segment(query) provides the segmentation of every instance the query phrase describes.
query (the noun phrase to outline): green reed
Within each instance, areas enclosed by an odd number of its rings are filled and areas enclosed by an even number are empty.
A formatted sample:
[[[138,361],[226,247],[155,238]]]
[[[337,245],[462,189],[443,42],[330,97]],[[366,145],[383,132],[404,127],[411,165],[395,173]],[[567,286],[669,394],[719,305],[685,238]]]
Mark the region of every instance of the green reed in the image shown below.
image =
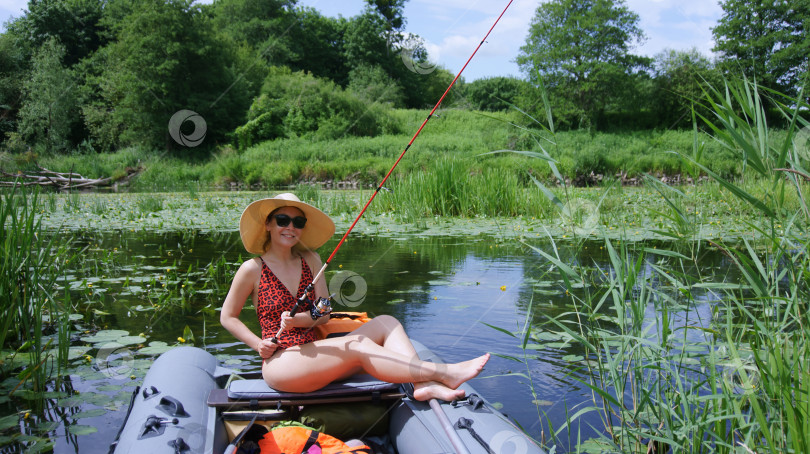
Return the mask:
[[[415,219],[437,215],[442,216],[472,217],[477,216],[491,217],[496,216],[542,216],[549,208],[549,204],[539,192],[525,187],[515,172],[495,167],[476,168],[464,160],[448,158],[440,158],[425,170],[392,179],[389,192],[382,200],[381,209],[398,212],[408,218]]]
[[[2,298],[0,309],[0,347],[7,358],[6,349],[11,349],[13,360],[0,366],[0,378],[15,372],[22,383],[28,382],[34,392],[44,391],[47,383],[54,373],[58,375],[66,364],[69,339],[71,305],[69,296],[59,292],[57,280],[76,258],[78,253],[71,250],[71,239],[46,235],[41,228],[39,215],[42,203],[37,192],[17,188],[0,192],[0,247],[2,251],[0,259],[0,294]],[[20,365],[23,370],[16,370]]]
[[[555,430],[553,436],[574,433],[583,416],[597,414],[603,428],[600,438],[576,443],[576,452],[810,452],[810,320],[808,313],[810,270],[807,195],[806,144],[796,143],[798,130],[809,125],[797,112],[808,107],[801,96],[791,100],[774,92],[761,93],[755,83],[745,80],[728,82],[721,88],[706,86],[704,102],[713,114],[704,119],[716,139],[750,170],[754,181],[731,181],[701,164],[698,139],[692,154],[678,153],[684,164],[713,179],[717,199],[732,198],[756,215],[740,227],[759,233],[757,242],[745,240],[730,244],[701,238],[696,228],[698,211],[711,209],[685,197],[683,192],[647,177],[647,181],[666,203],[654,209],[664,221],[657,232],[673,240],[667,250],[624,241],[618,246],[603,233],[603,240],[610,264],[597,275],[561,261],[552,237],[552,253],[529,245],[561,274],[575,310],[549,319],[543,326],[582,345],[588,358],[576,372],[591,394],[591,404],[573,409],[567,423]],[[710,282],[700,273],[698,258],[705,247],[719,248],[743,277],[742,282]],[[791,127],[775,141],[765,122],[765,102],[770,102],[790,120]],[[709,319],[696,310],[708,290],[716,294]],[[537,182],[562,217],[569,205]],[[534,336],[524,349],[543,350],[541,338]],[[541,147],[537,154],[555,168],[556,161]],[[554,132],[552,122],[546,130],[553,144]]]

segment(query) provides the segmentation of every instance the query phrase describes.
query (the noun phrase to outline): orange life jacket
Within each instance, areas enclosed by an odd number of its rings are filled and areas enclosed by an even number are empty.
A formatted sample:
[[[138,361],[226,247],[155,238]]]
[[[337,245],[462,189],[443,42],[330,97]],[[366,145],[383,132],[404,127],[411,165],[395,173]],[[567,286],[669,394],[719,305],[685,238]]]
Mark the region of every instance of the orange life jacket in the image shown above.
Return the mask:
[[[372,454],[372,450],[367,446],[350,447],[340,440],[336,438],[305,427],[288,426],[276,428],[267,433],[259,443],[261,454]]]

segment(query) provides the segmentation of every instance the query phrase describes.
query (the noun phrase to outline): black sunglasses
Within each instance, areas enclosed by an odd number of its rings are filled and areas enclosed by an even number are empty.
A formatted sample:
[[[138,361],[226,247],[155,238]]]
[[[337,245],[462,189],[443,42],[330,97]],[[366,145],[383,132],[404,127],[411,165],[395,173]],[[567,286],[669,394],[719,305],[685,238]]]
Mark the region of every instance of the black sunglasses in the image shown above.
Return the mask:
[[[292,217],[286,214],[277,214],[273,216],[276,221],[276,224],[280,227],[286,227],[292,222],[294,228],[301,229],[305,227],[307,220],[308,219],[302,216],[298,216]]]

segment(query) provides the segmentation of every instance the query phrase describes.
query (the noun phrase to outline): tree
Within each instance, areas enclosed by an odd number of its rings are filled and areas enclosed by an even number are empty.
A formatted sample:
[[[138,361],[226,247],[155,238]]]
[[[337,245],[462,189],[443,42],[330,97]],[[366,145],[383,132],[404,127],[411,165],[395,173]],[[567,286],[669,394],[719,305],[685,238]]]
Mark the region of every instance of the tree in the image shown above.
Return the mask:
[[[531,23],[529,35],[517,58],[517,62],[530,81],[537,84],[541,78],[549,90],[554,103],[565,109],[572,109],[570,113],[581,126],[594,127],[599,114],[608,107],[612,97],[630,82],[628,77],[634,70],[647,64],[649,60],[629,54],[633,42],[641,42],[644,36],[638,25],[639,16],[627,8],[623,0],[551,0],[540,5]]]
[[[23,144],[32,145],[41,151],[66,151],[69,147],[72,127],[77,117],[77,107],[75,101],[76,88],[69,70],[63,67],[62,60],[65,55],[65,50],[54,37],[44,42],[33,58],[31,73],[24,83],[23,87],[24,101],[19,113],[18,136]]]
[[[93,52],[104,44],[100,22],[102,15],[102,1],[96,0],[30,0],[25,15],[9,23],[9,30],[20,39],[20,44],[28,48],[30,52],[40,48],[46,41],[52,38],[57,39],[65,51],[63,62],[66,66],[70,67]]]
[[[385,29],[386,39],[390,47],[399,43],[403,40],[403,32],[406,22],[404,15],[404,6],[407,0],[366,0],[369,8],[377,12],[382,18],[386,24]]]
[[[713,63],[696,49],[696,47],[686,51],[667,49],[655,56],[653,65],[655,78],[654,109],[659,122],[666,127],[678,126],[683,127],[690,127],[692,122],[691,113],[691,108],[698,105],[703,95],[703,84],[708,83],[715,86],[720,80],[720,74]]]
[[[714,50],[720,53],[723,68],[732,72],[741,72],[766,87],[790,94],[797,94],[802,79],[808,70],[808,60],[810,53],[810,0],[725,0],[721,2],[724,13],[716,27],[712,29],[716,44]]]
[[[128,7],[116,14],[109,26],[116,39],[98,54],[96,67],[100,69],[99,76],[89,84],[99,87],[100,96],[83,110],[94,136],[107,148],[137,144],[159,147],[176,147],[169,134],[169,120],[180,110],[194,111],[205,120],[207,131],[205,141],[210,144],[223,139],[234,127],[243,122],[245,113],[250,101],[246,87],[233,64],[233,49],[214,36],[209,20],[191,0],[119,0]]]
[[[466,85],[466,96],[472,107],[475,109],[486,111],[496,111],[505,110],[510,108],[509,103],[514,104],[517,100],[520,93],[521,89],[526,83],[525,81],[511,77],[493,77],[474,81]]]

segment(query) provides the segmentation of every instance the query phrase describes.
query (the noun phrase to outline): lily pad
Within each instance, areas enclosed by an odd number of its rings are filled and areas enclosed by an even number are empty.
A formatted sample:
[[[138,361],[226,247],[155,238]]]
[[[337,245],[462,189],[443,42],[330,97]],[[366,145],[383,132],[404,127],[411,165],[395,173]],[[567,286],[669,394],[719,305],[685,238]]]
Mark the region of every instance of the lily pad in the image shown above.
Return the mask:
[[[0,430],[4,430],[18,425],[20,417],[16,414],[13,414],[0,418]]]
[[[103,409],[89,409],[91,410],[86,410],[78,413],[72,416],[73,419],[77,419],[90,418],[101,416],[107,413],[107,411]]]
[[[112,342],[117,341],[119,338],[130,335],[127,331],[114,329],[115,330],[103,330],[98,332],[91,336],[84,337],[81,339],[82,341],[95,344],[95,343]]]
[[[117,339],[115,341],[123,346],[130,345],[134,345],[144,343],[146,342],[146,338],[139,336],[124,336]]]
[[[143,348],[139,350],[139,354],[140,353],[151,355],[158,355],[164,353],[169,350],[173,348],[166,343],[161,341],[154,341],[150,342],[148,346]]]
[[[74,435],[87,435],[95,433],[99,430],[95,427],[87,425],[72,425],[68,427],[68,432]]]
[[[395,305],[401,303],[405,301],[404,299],[394,299],[386,302],[386,304],[391,305]]]

